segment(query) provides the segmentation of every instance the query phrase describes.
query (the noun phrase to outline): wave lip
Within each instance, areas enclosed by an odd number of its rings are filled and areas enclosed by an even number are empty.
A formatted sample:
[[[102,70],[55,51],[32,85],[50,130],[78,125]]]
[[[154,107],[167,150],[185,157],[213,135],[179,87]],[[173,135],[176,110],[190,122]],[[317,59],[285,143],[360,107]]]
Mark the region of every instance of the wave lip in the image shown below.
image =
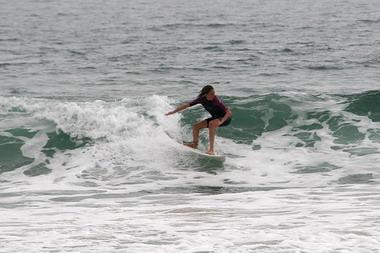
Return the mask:
[[[12,120],[0,126],[6,130],[0,137],[0,149],[8,150],[1,155],[1,172],[13,171],[21,168],[26,176],[34,177],[53,173],[58,174],[58,170],[74,168],[85,178],[100,179],[108,178],[107,174],[113,174],[117,178],[117,172],[122,177],[135,169],[148,172],[153,168],[158,171],[162,167],[166,166],[174,159],[168,159],[169,150],[176,143],[168,134],[175,136],[179,134],[178,115],[169,118],[163,114],[171,108],[166,97],[157,96],[138,99],[125,99],[113,102],[100,101],[88,102],[66,102],[54,100],[10,97],[3,97],[0,101],[0,113],[12,115]],[[140,181],[141,175],[137,175]]]
[[[1,134],[4,142],[12,142],[12,152],[19,162],[12,165],[8,162],[7,173],[20,169],[26,176],[35,177],[50,175],[55,176],[58,171],[64,169],[73,171],[69,177],[78,176],[77,183],[87,185],[112,184],[155,184],[154,179],[179,181],[181,176],[172,174],[171,170],[180,170],[182,175],[190,167],[201,173],[220,173],[217,168],[185,155],[180,151],[178,142],[191,138],[191,125],[205,117],[201,110],[196,109],[168,117],[163,114],[172,108],[169,98],[155,95],[150,97],[124,99],[116,101],[68,102],[49,99],[36,99],[17,97],[3,97],[0,101],[0,113],[13,119],[0,124],[5,133]],[[232,125],[218,130],[217,146],[228,158],[224,166],[238,170],[258,171],[256,175],[244,182],[236,176],[222,181],[223,185],[230,181],[245,184],[261,182],[274,187],[294,186],[295,182],[294,173],[305,178],[295,184],[307,184],[324,185],[330,182],[338,182],[338,178],[360,165],[363,173],[372,173],[372,166],[377,160],[376,156],[380,153],[378,126],[368,115],[374,115],[377,109],[371,105],[377,98],[377,90],[353,95],[314,95],[298,93],[271,93],[244,97],[224,96],[223,100],[230,106],[234,114]],[[207,148],[207,131],[202,131],[200,148]],[[271,180],[272,176],[266,177],[269,173],[280,173],[283,180]],[[307,175],[313,175],[324,180],[318,181]],[[322,177],[327,173],[330,177]]]

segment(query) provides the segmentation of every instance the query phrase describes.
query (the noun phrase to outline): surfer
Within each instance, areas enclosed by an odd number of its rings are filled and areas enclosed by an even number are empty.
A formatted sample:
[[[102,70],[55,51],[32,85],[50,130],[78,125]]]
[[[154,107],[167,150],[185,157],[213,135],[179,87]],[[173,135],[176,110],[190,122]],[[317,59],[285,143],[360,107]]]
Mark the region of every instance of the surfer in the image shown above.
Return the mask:
[[[205,85],[202,89],[197,97],[193,101],[183,104],[179,106],[174,110],[165,114],[170,115],[184,110],[189,107],[199,104],[201,104],[212,116],[195,124],[194,124],[192,129],[193,133],[193,142],[185,145],[193,148],[197,148],[199,139],[199,133],[201,129],[205,128],[209,128],[209,146],[207,154],[214,155],[214,145],[216,130],[219,127],[226,126],[230,124],[232,116],[232,112],[223,102],[220,98],[216,96],[214,88],[210,85]]]

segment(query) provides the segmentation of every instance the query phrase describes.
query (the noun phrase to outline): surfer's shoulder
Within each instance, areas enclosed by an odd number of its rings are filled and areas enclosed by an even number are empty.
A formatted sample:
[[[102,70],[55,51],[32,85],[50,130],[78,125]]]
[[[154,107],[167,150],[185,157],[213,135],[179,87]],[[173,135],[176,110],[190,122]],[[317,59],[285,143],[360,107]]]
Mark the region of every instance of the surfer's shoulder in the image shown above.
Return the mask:
[[[203,102],[204,101],[203,98],[205,97],[201,96],[199,96],[193,99],[193,100],[189,102],[189,105],[192,106]]]
[[[214,99],[215,102],[220,104],[224,104],[223,100],[219,97],[217,96],[215,96]]]

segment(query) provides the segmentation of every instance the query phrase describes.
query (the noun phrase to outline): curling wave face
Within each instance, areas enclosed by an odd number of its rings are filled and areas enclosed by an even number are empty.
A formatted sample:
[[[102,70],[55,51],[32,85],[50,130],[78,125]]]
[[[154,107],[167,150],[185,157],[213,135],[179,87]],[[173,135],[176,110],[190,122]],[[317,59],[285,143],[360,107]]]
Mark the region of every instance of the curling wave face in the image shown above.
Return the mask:
[[[164,112],[170,109],[170,100],[161,96],[152,96],[147,98],[125,99],[113,102],[100,101],[88,102],[66,102],[57,100],[9,97],[1,97],[1,130],[2,148],[1,173],[18,169],[26,175],[35,176],[74,167],[78,168],[77,172],[89,175],[89,171],[98,169],[99,180],[102,178],[102,169],[107,169],[105,177],[112,180],[113,169],[132,173],[132,171],[147,171],[165,174],[165,167],[186,167],[186,162],[180,161],[173,153],[179,153],[177,142],[190,137],[190,125],[205,116],[200,109],[185,112],[182,118],[179,114],[169,117],[164,116]],[[228,165],[251,167],[251,159],[257,163],[256,167],[266,169],[275,165],[277,171],[300,173],[324,172],[341,168],[355,170],[359,164],[371,170],[379,155],[380,131],[379,123],[380,119],[379,107],[374,106],[380,97],[378,90],[359,94],[339,96],[335,95],[308,96],[304,94],[269,94],[244,97],[223,97],[234,112],[233,123],[231,127],[219,130],[219,149],[229,156]],[[203,145],[207,145],[207,131],[202,134]],[[133,181],[131,176],[127,181]]]
[[[65,240],[73,246],[90,251],[98,247],[96,240],[101,240],[103,250],[119,248],[137,251],[153,250],[155,244],[161,244],[163,252],[184,249],[208,250],[212,248],[222,250],[237,248],[249,250],[266,245],[268,253],[276,249],[288,250],[296,248],[310,251],[314,242],[318,241],[321,252],[332,249],[336,240],[342,248],[356,248],[374,249],[375,222],[378,193],[378,182],[380,137],[379,108],[373,105],[374,100],[378,101],[380,94],[377,90],[349,95],[309,95],[302,93],[275,93],[242,97],[222,97],[234,113],[231,127],[220,129],[216,147],[228,157],[223,165],[196,158],[182,149],[179,141],[191,138],[190,130],[192,123],[206,116],[200,107],[169,117],[164,115],[176,101],[157,95],[140,98],[129,98],[116,101],[70,102],[60,100],[17,97],[0,97],[0,165],[3,214],[9,218],[2,224],[5,244],[21,251],[35,240],[31,233],[40,227],[44,235],[54,228],[56,240]],[[7,231],[21,231],[16,223],[25,226],[22,230],[26,237],[13,239],[7,236]],[[207,143],[207,132],[203,131],[201,138],[203,148]],[[47,248],[57,248],[53,240],[45,242]],[[67,235],[66,230],[75,231],[78,237]],[[193,243],[194,237],[203,242],[196,247]],[[223,226],[228,233],[214,233]],[[70,220],[71,224],[59,222],[62,218]],[[368,234],[361,234],[359,227],[365,228]],[[39,217],[31,222],[28,217]],[[224,218],[228,224],[220,222]],[[43,249],[37,246],[36,251]]]

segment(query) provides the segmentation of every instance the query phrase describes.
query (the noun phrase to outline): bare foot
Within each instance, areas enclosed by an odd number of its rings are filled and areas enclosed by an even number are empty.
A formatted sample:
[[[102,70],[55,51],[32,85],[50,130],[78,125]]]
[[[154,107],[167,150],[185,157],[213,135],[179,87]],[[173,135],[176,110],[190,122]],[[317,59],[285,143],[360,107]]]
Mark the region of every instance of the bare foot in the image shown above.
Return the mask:
[[[206,153],[210,155],[215,155],[215,152],[212,150],[208,150]]]
[[[182,145],[184,145],[191,148],[196,149],[197,147],[198,146],[194,143],[185,143]]]

